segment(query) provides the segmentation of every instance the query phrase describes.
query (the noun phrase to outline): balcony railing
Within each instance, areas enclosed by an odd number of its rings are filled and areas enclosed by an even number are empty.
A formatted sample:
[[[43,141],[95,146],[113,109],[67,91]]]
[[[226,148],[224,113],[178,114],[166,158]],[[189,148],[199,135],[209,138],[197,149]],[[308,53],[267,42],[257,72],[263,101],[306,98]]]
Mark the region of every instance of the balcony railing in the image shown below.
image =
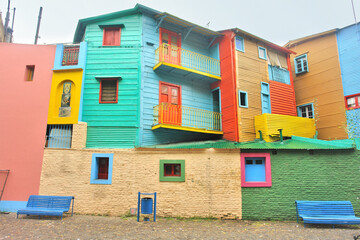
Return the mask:
[[[62,66],[67,66],[76,65],[78,64],[79,52],[80,46],[78,45],[71,45],[69,46],[64,46],[63,56],[62,61]]]
[[[214,75],[216,76],[220,76],[220,61],[216,59],[197,53],[187,50],[171,45],[163,43],[159,47],[155,52],[155,65],[163,62],[172,64],[202,72],[208,74]]]
[[[199,129],[210,131],[221,131],[221,113],[200,109],[185,106],[168,104],[169,103],[162,103],[154,107],[154,120],[153,124],[154,126],[162,124],[177,126],[190,128]]]

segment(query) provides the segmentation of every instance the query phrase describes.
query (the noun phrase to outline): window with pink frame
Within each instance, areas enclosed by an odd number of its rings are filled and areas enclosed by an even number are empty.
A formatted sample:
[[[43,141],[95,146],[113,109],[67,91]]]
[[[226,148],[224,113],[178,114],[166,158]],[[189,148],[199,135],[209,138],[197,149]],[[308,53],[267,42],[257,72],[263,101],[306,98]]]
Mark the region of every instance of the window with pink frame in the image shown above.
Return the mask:
[[[272,185],[271,170],[271,166],[270,153],[241,153],[241,187],[271,187]]]

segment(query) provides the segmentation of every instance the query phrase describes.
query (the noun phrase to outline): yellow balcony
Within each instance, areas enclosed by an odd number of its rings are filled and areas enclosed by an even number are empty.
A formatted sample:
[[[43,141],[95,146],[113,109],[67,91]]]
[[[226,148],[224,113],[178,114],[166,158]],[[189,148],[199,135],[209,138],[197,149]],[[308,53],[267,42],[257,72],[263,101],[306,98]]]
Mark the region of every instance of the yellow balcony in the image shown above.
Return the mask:
[[[205,133],[214,134],[223,134],[221,127],[221,113],[200,109],[178,105],[174,105],[166,103],[162,103],[154,107],[154,120],[152,130],[160,128],[166,128],[171,129],[188,131]]]
[[[273,114],[263,114],[255,117],[255,122],[256,138],[260,138],[259,130],[261,131],[263,139],[267,142],[271,142],[280,140],[280,133],[279,129],[282,129],[282,136],[285,137],[298,136],[303,137],[312,138],[316,135],[315,120],[313,119],[305,118],[285,115]]]
[[[216,81],[221,80],[220,73],[220,61],[216,59],[203,55],[187,50],[171,45],[163,43],[155,52],[155,65],[153,69],[155,71],[159,70],[164,72],[178,74],[184,76],[190,76],[194,78],[201,79],[206,79],[212,81]]]

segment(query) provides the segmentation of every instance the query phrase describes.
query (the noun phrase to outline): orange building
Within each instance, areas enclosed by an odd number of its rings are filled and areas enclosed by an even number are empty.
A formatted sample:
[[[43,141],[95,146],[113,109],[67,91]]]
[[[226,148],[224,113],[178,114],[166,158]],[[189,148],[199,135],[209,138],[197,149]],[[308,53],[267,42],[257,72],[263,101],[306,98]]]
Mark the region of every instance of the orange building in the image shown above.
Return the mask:
[[[346,131],[346,111],[344,101],[343,89],[336,34],[337,30],[335,29],[329,31],[290,41],[284,46],[298,54],[291,56],[291,63],[292,73],[294,77],[294,87],[296,94],[296,99],[298,116],[315,119],[319,139],[344,139],[348,137]]]
[[[220,57],[222,81],[213,87],[220,86],[221,92],[221,100],[223,119],[223,124],[224,138],[230,140],[243,142],[244,141],[251,141],[257,138],[263,138],[267,141],[274,141],[279,140],[281,136],[288,137],[294,135],[308,137],[314,137],[315,131],[312,121],[299,121],[297,116],[294,89],[291,71],[290,56],[294,52],[279,46],[239,29],[231,29],[220,32],[225,35],[220,41]],[[305,124],[308,130],[310,125],[310,131],[298,131]],[[261,115],[262,117],[254,118]]]

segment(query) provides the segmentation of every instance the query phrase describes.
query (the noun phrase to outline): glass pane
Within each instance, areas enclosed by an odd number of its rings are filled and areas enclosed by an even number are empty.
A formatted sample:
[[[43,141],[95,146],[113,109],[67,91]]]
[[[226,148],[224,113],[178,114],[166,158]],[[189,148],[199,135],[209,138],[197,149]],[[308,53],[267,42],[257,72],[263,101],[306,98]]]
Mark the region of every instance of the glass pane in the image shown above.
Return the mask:
[[[172,88],[171,91],[172,96],[178,96],[178,89],[176,88]]]
[[[171,98],[171,102],[172,104],[176,104],[177,106],[178,102],[178,97],[176,96],[172,96]]]
[[[181,174],[181,165],[180,164],[176,164],[175,166],[174,164],[174,175],[176,175],[180,176]]]
[[[355,107],[356,106],[355,101],[355,97],[352,97],[347,99],[347,103],[348,107]]]
[[[161,86],[161,93],[164,94],[168,94],[168,87],[166,86]]]
[[[177,46],[177,42],[178,40],[176,36],[171,36],[171,45],[173,46]]]
[[[162,33],[162,42],[165,43],[163,42],[168,43],[169,37],[168,39],[168,34],[166,33]]]
[[[253,161],[251,160],[246,160],[245,163],[248,164],[253,164]]]
[[[171,175],[172,175],[172,166],[169,164],[165,164],[164,167],[164,175],[168,175],[166,176]]]
[[[259,159],[258,159],[254,162],[257,162],[254,164],[259,165],[263,164],[263,160]]]

